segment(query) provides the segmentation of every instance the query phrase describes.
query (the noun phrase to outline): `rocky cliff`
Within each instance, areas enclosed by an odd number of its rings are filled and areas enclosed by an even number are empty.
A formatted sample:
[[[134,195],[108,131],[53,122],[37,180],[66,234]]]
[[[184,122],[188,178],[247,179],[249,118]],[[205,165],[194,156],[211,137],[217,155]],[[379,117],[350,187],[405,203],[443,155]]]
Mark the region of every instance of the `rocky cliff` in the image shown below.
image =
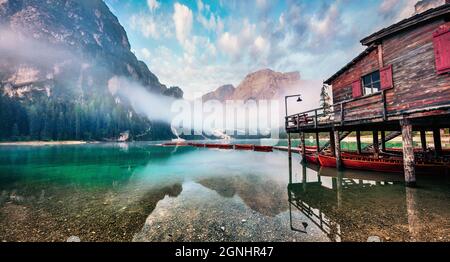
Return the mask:
[[[166,124],[155,123],[135,113],[126,100],[114,97],[108,90],[108,80],[115,76],[126,77],[140,84],[149,92],[179,98],[183,96],[182,90],[177,87],[168,88],[159,82],[158,78],[150,71],[145,63],[138,60],[131,51],[126,32],[104,2],[100,0],[0,0],[0,106],[1,110],[0,117],[4,124],[0,127],[1,139],[20,138],[33,139],[108,139],[116,137],[122,132],[129,130],[132,137],[139,137],[147,139],[159,139],[171,137],[170,130]]]
[[[294,92],[300,88],[300,76],[299,72],[294,72],[284,73],[278,72],[268,69],[264,69],[253,73],[248,74],[240,84],[235,88],[230,85],[223,86],[214,91],[203,96],[204,101],[212,99],[216,99],[220,101],[231,100],[250,100],[248,99],[260,100],[279,99],[286,94]]]

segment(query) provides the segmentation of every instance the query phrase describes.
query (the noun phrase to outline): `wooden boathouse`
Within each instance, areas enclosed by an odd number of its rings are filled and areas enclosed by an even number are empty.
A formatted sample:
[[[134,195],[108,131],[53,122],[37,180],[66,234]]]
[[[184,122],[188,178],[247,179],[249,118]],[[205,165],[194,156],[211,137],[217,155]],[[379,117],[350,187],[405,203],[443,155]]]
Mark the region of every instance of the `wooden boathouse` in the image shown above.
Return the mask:
[[[406,185],[415,186],[415,157],[412,131],[420,131],[422,150],[427,151],[425,131],[432,131],[434,143],[433,154],[435,161],[442,161],[443,153],[441,144],[440,129],[450,127],[450,1],[446,0],[445,4],[410,17],[372,34],[361,40],[362,45],[366,46],[365,50],[323,83],[331,86],[333,103],[329,108],[318,108],[292,115],[286,116],[285,128],[288,134],[290,149],[291,145],[290,138],[292,133],[299,133],[301,138],[302,154],[305,160],[305,133],[316,133],[317,153],[323,153],[327,148],[331,155],[336,158],[336,168],[342,167],[340,141],[351,132],[356,132],[357,153],[362,154],[360,135],[361,131],[371,131],[373,135],[373,144],[368,151],[375,159],[386,150],[385,142],[401,134],[402,139],[403,167]],[[320,147],[319,132],[328,132],[330,136],[330,144]]]

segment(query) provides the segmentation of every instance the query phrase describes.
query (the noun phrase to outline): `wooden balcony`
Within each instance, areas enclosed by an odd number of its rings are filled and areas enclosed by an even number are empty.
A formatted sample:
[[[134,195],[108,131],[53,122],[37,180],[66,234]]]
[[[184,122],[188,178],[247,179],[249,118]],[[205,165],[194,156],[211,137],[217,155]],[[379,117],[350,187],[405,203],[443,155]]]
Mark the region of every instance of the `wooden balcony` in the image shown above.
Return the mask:
[[[331,105],[329,109],[325,111],[322,107],[303,112],[287,116],[285,120],[285,125],[286,131],[290,133],[299,132],[306,132],[327,131],[331,130],[335,127],[342,129],[360,126],[356,129],[363,129],[362,126],[366,125],[369,131],[369,127],[375,125],[382,125],[388,129],[395,130],[399,129],[398,120],[405,116],[420,117],[427,115],[450,115],[450,100],[438,106],[417,108],[411,109],[403,108],[399,111],[399,106],[391,103],[387,103],[386,95],[387,89],[373,94],[348,100]]]

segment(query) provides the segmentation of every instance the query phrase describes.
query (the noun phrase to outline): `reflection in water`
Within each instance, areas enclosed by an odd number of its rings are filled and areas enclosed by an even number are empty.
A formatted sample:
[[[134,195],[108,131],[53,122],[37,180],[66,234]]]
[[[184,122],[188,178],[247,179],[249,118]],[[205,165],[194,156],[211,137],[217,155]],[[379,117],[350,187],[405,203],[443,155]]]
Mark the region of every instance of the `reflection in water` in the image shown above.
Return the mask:
[[[335,170],[300,164],[300,155],[293,155],[290,170],[285,152],[263,153],[259,152],[205,149],[188,147],[160,147],[145,143],[130,143],[125,145],[108,144],[44,147],[0,147],[0,240],[11,241],[64,241],[73,234],[84,241],[261,241],[366,241],[369,236],[379,236],[382,240],[421,241],[449,241],[450,199],[448,182],[434,181],[432,176],[417,179],[421,188],[405,189],[401,175],[391,175],[347,170],[340,173]]]
[[[421,181],[422,188],[405,188],[401,175],[390,175],[371,172],[351,171],[338,171],[333,169],[313,167],[319,170],[316,174],[311,174],[312,169],[306,164],[302,164],[301,168],[302,172],[300,179],[293,179],[292,174],[297,166],[290,166],[288,192],[289,204],[302,212],[308,219],[302,223],[312,223],[318,226],[327,236],[332,241],[365,241],[371,236],[380,236],[384,241],[395,240],[411,241],[424,240],[447,240],[450,228],[448,223],[449,215],[448,202],[449,204],[448,185],[431,180],[427,177]]]
[[[244,201],[247,206],[256,211],[267,216],[273,217],[287,210],[285,187],[281,184],[276,183],[267,177],[263,177],[254,175],[247,175],[245,176],[234,176],[215,178],[206,178],[199,181],[200,184],[215,191],[222,196],[228,198],[232,197],[236,194]],[[269,195],[268,192],[272,192]]]

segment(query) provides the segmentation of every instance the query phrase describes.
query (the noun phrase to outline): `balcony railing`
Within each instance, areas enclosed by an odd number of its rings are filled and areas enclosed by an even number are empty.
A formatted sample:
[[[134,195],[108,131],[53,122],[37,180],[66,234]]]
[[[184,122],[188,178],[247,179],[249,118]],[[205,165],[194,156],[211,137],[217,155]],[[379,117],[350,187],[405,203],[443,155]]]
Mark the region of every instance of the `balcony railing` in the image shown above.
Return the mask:
[[[324,108],[318,108],[303,112],[287,116],[285,120],[285,125],[286,129],[317,128],[333,125],[343,125],[349,122],[358,121],[363,121],[372,120],[378,118],[386,120],[387,116],[386,101],[385,91],[381,91],[373,94],[337,103],[332,105],[325,110]]]

